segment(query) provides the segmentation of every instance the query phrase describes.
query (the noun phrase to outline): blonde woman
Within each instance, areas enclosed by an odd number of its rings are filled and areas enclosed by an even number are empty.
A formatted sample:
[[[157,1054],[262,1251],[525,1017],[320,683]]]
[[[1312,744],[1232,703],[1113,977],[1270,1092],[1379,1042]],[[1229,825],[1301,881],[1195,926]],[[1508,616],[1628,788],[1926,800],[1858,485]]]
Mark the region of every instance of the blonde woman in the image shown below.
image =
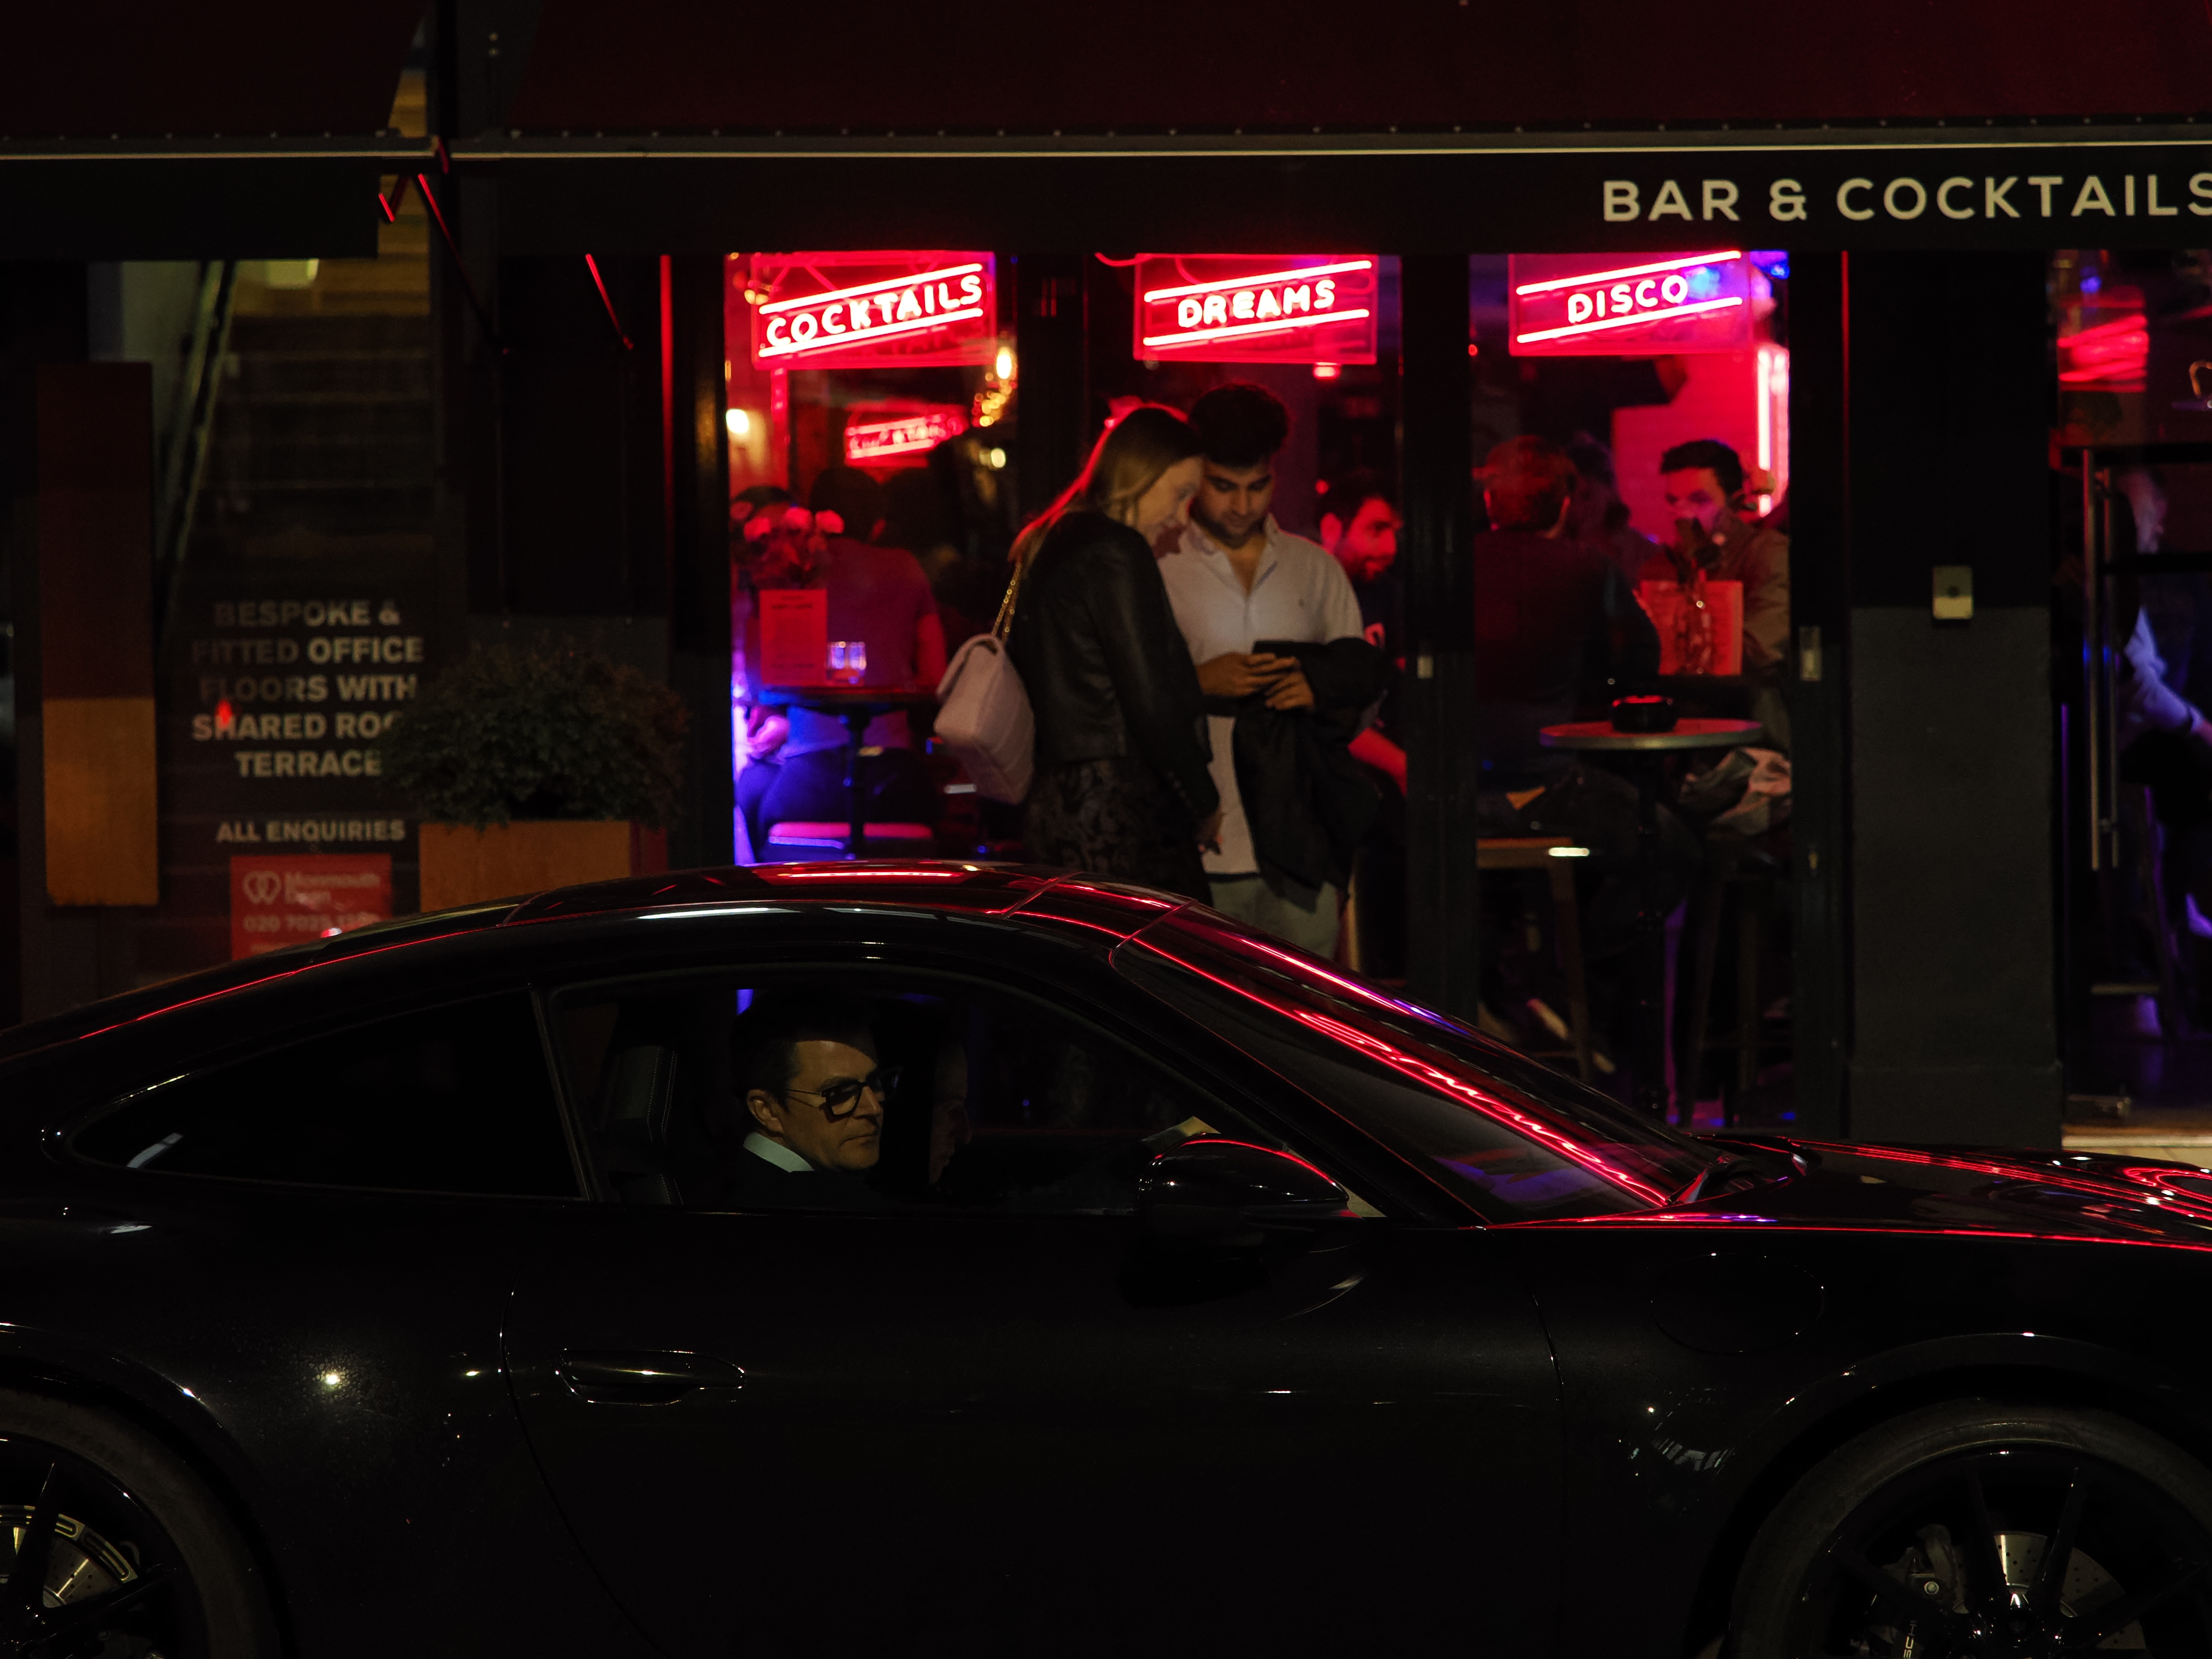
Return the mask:
[[[1201,475],[1200,446],[1173,410],[1142,404],[1103,434],[1080,477],[1017,541],[1021,575],[1007,646],[1035,710],[1036,770],[1030,797],[1025,841],[1031,859],[1209,900],[1200,849],[1218,833],[1218,795],[1209,775],[1198,679],[1152,552],[1156,538],[1184,525]]]

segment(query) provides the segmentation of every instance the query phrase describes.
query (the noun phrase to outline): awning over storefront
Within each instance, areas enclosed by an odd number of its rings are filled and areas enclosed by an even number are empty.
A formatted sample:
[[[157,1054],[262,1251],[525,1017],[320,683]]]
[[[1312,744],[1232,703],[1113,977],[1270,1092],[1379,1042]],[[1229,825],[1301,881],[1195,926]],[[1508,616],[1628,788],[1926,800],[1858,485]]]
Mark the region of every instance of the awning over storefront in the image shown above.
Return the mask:
[[[2184,244],[2211,234],[2212,33],[2203,0],[2144,0],[2089,13],[2058,0],[1866,0],[1849,7],[1789,8],[1729,0],[1690,16],[1613,0],[1545,6],[1444,0],[1352,13],[1295,0],[1259,12],[1214,0],[1139,0],[1106,14],[1052,9],[1020,18],[857,0],[830,9],[641,0],[615,12],[578,0],[485,12],[463,7],[446,56],[465,86],[454,166],[497,181],[498,244],[506,253],[717,252],[736,246],[963,246],[1056,249],[1346,245],[1401,252],[1763,246],[1923,248]],[[212,26],[172,24],[132,39],[118,74],[92,46],[93,23],[40,17],[0,75],[24,130],[0,141],[0,256],[143,258],[366,252],[378,224],[374,176],[427,164],[418,145],[376,137],[413,27],[412,0],[349,0],[296,18],[265,0],[231,0]],[[170,49],[185,88],[156,84]]]
[[[1255,9],[1216,0],[1137,0],[1105,14],[1063,9],[1007,19],[866,0],[832,8],[732,8],[707,0],[637,0],[613,32],[587,0],[547,0],[502,129],[461,149],[470,165],[501,176],[502,246],[518,252],[900,243],[1050,248],[1278,246],[1290,225],[1307,244],[1420,251],[1674,247],[1740,237],[1762,246],[1944,247],[2175,241],[2212,207],[2212,17],[2200,0],[2148,0],[2086,14],[2073,0],[1869,0],[1851,6],[1791,7],[1729,0],[1688,13],[1613,0],[1400,4],[1358,12],[1303,0]]]
[[[1381,247],[1401,252],[1685,249],[1711,246],[1923,249],[2186,245],[2212,237],[2212,121],[2198,124],[1589,135],[1413,135],[1337,137],[1053,139],[513,141],[457,149],[457,164],[500,177],[501,244],[507,252],[713,252],[739,246],[969,246],[1068,251],[1184,246],[1267,252],[1293,228],[1301,246]]]
[[[835,6],[726,4],[726,0],[633,0],[613,14],[597,0],[545,0],[523,81],[503,125],[526,133],[769,131],[1012,132],[1329,128],[1373,131],[1478,125],[1972,120],[2085,115],[2177,115],[2205,111],[2212,86],[2212,21],[2201,0],[2140,0],[2099,8],[2069,0],[1867,0],[1820,5],[1717,0],[1685,9],[1620,0],[1419,0],[1355,9],[1320,0],[1129,0],[1111,8],[952,9],[896,0],[846,0]]]
[[[422,8],[422,0],[218,0],[193,6],[17,7],[9,15],[0,44],[0,257],[127,258],[283,257],[374,252],[378,156],[395,145],[382,134]]]
[[[0,36],[0,138],[11,143],[84,138],[235,138],[374,137],[386,125],[400,72],[423,9],[422,0],[212,0],[212,3],[160,6],[25,6],[11,8]]]

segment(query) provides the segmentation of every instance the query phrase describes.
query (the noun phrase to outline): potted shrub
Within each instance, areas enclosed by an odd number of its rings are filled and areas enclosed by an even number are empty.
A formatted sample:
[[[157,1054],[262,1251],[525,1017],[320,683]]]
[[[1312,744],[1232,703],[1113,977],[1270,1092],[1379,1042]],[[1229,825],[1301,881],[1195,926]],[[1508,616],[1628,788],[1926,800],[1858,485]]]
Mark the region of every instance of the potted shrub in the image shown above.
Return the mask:
[[[425,689],[390,727],[382,744],[384,773],[420,814],[421,907],[424,911],[665,867],[664,829],[678,791],[684,711],[676,693],[596,651],[493,647],[475,651]]]

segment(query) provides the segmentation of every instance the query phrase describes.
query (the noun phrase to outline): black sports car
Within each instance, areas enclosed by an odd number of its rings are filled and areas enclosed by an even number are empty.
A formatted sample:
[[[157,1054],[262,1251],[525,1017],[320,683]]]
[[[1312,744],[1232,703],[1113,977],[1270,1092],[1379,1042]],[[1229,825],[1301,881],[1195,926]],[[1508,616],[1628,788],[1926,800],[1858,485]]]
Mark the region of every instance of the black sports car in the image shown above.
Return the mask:
[[[1160,894],[1005,866],[830,865],[649,877],[378,926],[106,1002],[0,1039],[0,1542],[12,1539],[0,1654],[218,1659],[272,1656],[1263,1653],[2013,1656],[2117,1649],[2212,1656],[2212,1350],[2196,1316],[2212,1276],[2212,1182],[2178,1164],[1682,1137],[1419,1007]]]

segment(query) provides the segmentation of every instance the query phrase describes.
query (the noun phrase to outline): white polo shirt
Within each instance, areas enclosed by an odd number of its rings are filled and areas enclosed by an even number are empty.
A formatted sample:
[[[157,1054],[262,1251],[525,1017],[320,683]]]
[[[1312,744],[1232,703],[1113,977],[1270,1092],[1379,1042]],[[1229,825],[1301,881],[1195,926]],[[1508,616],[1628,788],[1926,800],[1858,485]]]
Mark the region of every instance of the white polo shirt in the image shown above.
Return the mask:
[[[1176,550],[1162,559],[1159,566],[1176,620],[1195,664],[1201,665],[1224,653],[1249,653],[1261,639],[1322,643],[1364,635],[1357,596],[1337,561],[1316,543],[1283,532],[1271,515],[1266,521],[1267,541],[1248,592],[1225,555],[1195,523],[1187,526]],[[1206,854],[1207,874],[1222,878],[1257,873],[1256,856],[1239,795],[1233,757],[1233,716],[1209,716],[1212,754],[1211,770],[1224,808],[1219,853]]]

